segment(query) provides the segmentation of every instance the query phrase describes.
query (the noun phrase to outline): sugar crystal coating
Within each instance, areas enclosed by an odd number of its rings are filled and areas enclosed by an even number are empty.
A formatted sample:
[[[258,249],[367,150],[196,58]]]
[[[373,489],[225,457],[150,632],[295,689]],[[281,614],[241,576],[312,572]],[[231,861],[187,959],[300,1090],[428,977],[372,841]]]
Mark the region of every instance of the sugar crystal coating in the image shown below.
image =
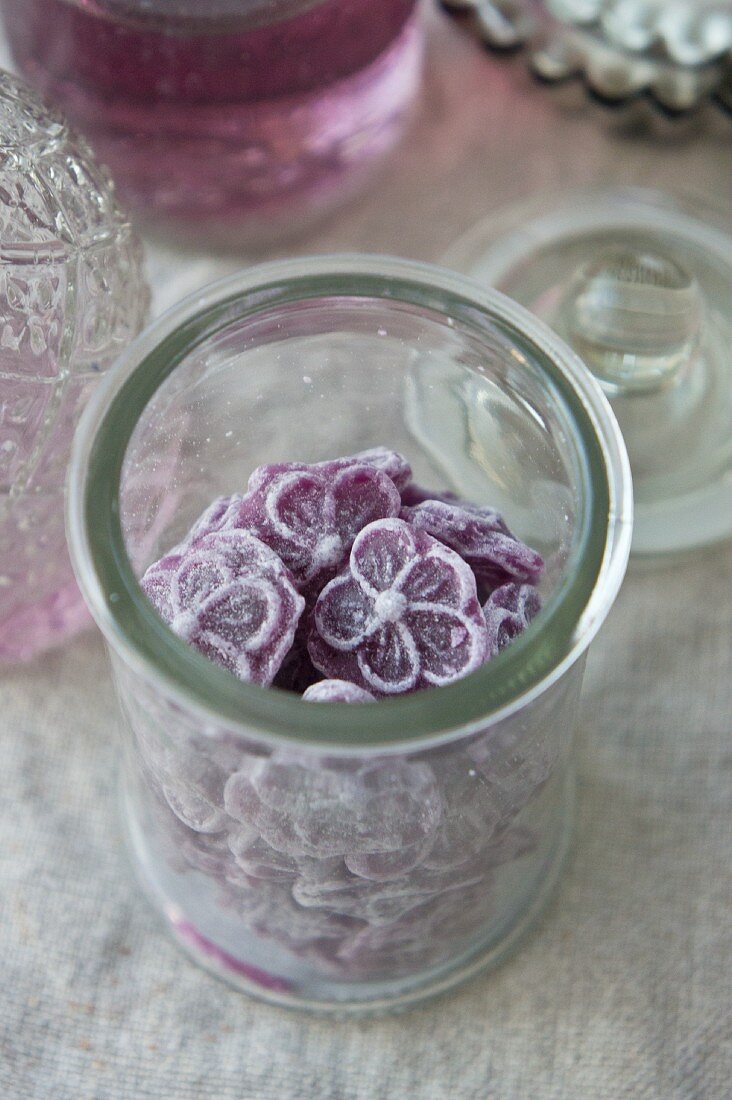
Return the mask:
[[[298,881],[293,888],[293,897],[303,908],[321,910],[361,919],[372,925],[389,924],[402,918],[412,909],[421,904],[428,898],[435,895],[438,891],[423,886],[411,877],[391,882],[376,882],[354,876],[351,880],[332,889],[325,888],[321,885]]]
[[[501,820],[501,808],[490,781],[475,769],[470,758],[461,754],[435,767],[443,804],[443,813],[432,847],[425,857],[424,866],[430,870],[443,871],[462,866],[474,861],[491,839]]]
[[[504,648],[515,638],[524,631],[541,609],[541,600],[538,592],[532,585],[510,583],[493,590],[483,608],[488,632],[489,657],[494,655]]]
[[[431,835],[424,841],[420,841],[392,852],[373,852],[348,854],[344,859],[345,867],[354,875],[378,882],[399,879],[422,863],[433,846],[434,839]]]
[[[239,868],[252,878],[270,881],[292,881],[298,873],[297,864],[293,859],[271,847],[260,837],[255,829],[244,829],[232,834],[229,839],[229,847]]]
[[[500,732],[478,739],[468,748],[467,753],[473,762],[476,769],[487,780],[503,823],[509,822],[530,802],[538,796],[550,778],[556,763],[556,751],[553,744],[551,718],[545,733],[542,727],[530,737],[521,737],[510,731]]]
[[[274,550],[290,571],[299,590],[313,589],[332,577],[342,565],[358,532],[372,520],[397,515],[401,505],[398,491],[392,480],[374,467],[363,464],[351,464],[341,467],[334,463],[302,468],[284,465],[259,468],[249,481],[254,486],[245,496],[234,496],[224,505],[225,497],[198,523],[217,523],[222,530],[246,530]]]
[[[201,537],[181,553],[167,555],[148,569],[141,582],[143,590],[173,631],[205,655],[245,681],[266,685],[271,683],[291,646],[304,601],[294,587],[291,576],[276,554],[260,541],[244,531],[222,531]]]
[[[320,680],[306,689],[302,697],[305,701],[318,702],[335,702],[358,703],[373,701],[376,697],[369,692],[348,681],[334,679]]]
[[[348,567],[324,588],[316,603],[309,650],[314,665],[330,678],[347,679],[378,695],[391,695],[451,683],[481,665],[486,655],[487,631],[476,593],[475,577],[462,558],[438,541],[398,519],[387,519],[367,525],[354,540]]]
[[[345,762],[326,767],[304,755],[278,753],[266,760],[255,761],[229,777],[224,792],[224,805],[231,817],[248,826],[254,826],[270,846],[292,857],[334,858],[357,854],[396,852],[407,846],[422,843],[435,832],[441,814],[441,802],[432,771],[426,765],[397,760],[355,765]]]
[[[162,792],[166,801],[173,812],[180,821],[195,832],[205,834],[215,834],[220,832],[226,827],[227,817],[222,806],[223,780],[220,772],[212,766],[203,768],[199,766],[173,767],[169,764],[162,785]]]
[[[245,925],[251,930],[277,942],[299,954],[305,952],[310,945],[318,945],[318,955],[328,958],[327,940],[342,941],[346,935],[364,927],[363,923],[343,915],[305,908],[299,905],[293,897],[289,884],[285,882],[263,881],[253,882],[222,891],[222,900],[226,906],[234,910]]]
[[[494,903],[490,879],[463,888],[427,898],[407,911],[400,919],[387,923],[371,923],[349,935],[338,947],[338,958],[349,975],[375,977],[382,975],[392,978],[397,975],[412,972],[419,967],[433,965],[453,955],[461,939],[472,934],[488,922]]]
[[[410,507],[429,501],[440,501],[444,503],[455,504],[463,503],[458,496],[449,490],[437,491],[426,488],[414,482],[409,482],[401,491],[402,507]]]
[[[400,516],[415,529],[429,534],[454,550],[471,566],[478,580],[492,587],[511,581],[536,583],[544,572],[544,562],[540,555],[513,535],[498,512],[490,508],[438,499],[422,501],[413,506],[403,506]]]
[[[296,472],[308,472],[315,470],[331,473],[355,466],[368,466],[388,476],[400,491],[407,486],[411,478],[411,468],[405,457],[398,452],[379,446],[350,455],[311,464],[296,463],[267,464],[256,468],[248,480],[248,491],[260,488],[279,473]]]

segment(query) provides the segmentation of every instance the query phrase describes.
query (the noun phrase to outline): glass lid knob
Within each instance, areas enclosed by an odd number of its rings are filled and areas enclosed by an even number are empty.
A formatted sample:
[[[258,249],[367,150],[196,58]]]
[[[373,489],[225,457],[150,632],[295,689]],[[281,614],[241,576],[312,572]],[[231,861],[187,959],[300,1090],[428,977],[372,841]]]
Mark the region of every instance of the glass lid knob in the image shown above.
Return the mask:
[[[697,280],[673,259],[657,251],[619,247],[602,252],[598,258],[582,265],[573,278],[559,307],[554,324],[557,331],[577,351],[609,393],[646,392],[668,385],[691,360],[698,343],[703,313],[701,295]]]

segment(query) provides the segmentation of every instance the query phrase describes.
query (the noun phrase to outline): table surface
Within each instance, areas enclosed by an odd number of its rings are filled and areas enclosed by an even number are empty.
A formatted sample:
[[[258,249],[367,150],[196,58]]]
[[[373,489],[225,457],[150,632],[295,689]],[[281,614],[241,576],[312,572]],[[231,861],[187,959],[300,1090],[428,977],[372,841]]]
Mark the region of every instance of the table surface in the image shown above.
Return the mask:
[[[255,1004],[191,965],[172,944],[135,885],[123,850],[115,798],[117,709],[102,643],[94,632],[0,681],[0,1096],[5,1100],[376,1100],[408,1097],[412,1100],[721,1100],[730,1096],[732,1061],[732,545],[656,568],[632,568],[608,621],[590,652],[580,722],[580,785],[575,847],[557,895],[521,951],[504,965],[443,1000],[399,1018],[338,1023]],[[605,112],[572,90],[552,91],[534,84],[519,60],[494,59],[443,15],[430,8],[427,78],[417,119],[404,146],[367,197],[282,254],[362,249],[433,260],[477,218],[525,194],[594,181],[684,186],[730,203],[730,123],[714,111],[694,125]],[[249,263],[250,257],[187,256],[151,243],[149,253],[158,309],[213,276]]]

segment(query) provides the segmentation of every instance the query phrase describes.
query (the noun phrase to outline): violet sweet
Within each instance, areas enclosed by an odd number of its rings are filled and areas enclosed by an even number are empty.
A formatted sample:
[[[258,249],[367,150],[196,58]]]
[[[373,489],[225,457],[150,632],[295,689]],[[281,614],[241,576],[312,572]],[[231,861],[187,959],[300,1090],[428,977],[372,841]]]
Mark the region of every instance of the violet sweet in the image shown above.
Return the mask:
[[[360,532],[353,545],[348,567],[324,588],[316,603],[309,650],[312,661],[327,677],[346,679],[378,695],[393,695],[453,682],[481,665],[487,653],[487,627],[477,599],[475,577],[460,556],[422,531],[415,531],[403,520],[389,519],[371,523]]]
[[[203,654],[244,680],[262,685],[270,684],[291,647],[304,602],[294,586],[291,575],[277,555],[267,546],[245,531],[224,531],[205,536],[183,552],[168,555],[149,568],[141,582],[143,590],[173,631]]]
[[[491,508],[444,500],[424,500],[416,505],[403,507],[400,514],[414,529],[426,532],[458,553],[472,568],[478,581],[493,587],[511,580],[535,584],[543,574],[544,562],[540,555],[512,534],[499,513]]]
[[[488,656],[493,656],[503,649],[520,634],[525,630],[541,608],[541,600],[538,592],[533,585],[508,583],[494,590],[484,605],[484,612],[488,633]]]

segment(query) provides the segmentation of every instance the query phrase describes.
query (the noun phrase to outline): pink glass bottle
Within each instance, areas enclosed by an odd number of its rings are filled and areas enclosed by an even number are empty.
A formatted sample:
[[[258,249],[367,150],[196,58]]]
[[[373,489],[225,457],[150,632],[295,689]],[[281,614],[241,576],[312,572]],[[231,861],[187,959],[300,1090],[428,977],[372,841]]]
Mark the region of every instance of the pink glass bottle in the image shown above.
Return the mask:
[[[0,665],[26,659],[67,637],[88,620],[67,553],[64,531],[64,484],[72,437],[81,410],[106,369],[144,322],[148,303],[140,244],[120,212],[106,174],[95,165],[88,147],[22,83],[0,70]]]
[[[63,108],[113,172],[124,201],[141,214],[167,217],[192,232],[263,241],[295,230],[355,192],[376,162],[396,143],[419,82],[421,39],[415,0],[187,0],[0,0],[14,59],[26,77]]]

